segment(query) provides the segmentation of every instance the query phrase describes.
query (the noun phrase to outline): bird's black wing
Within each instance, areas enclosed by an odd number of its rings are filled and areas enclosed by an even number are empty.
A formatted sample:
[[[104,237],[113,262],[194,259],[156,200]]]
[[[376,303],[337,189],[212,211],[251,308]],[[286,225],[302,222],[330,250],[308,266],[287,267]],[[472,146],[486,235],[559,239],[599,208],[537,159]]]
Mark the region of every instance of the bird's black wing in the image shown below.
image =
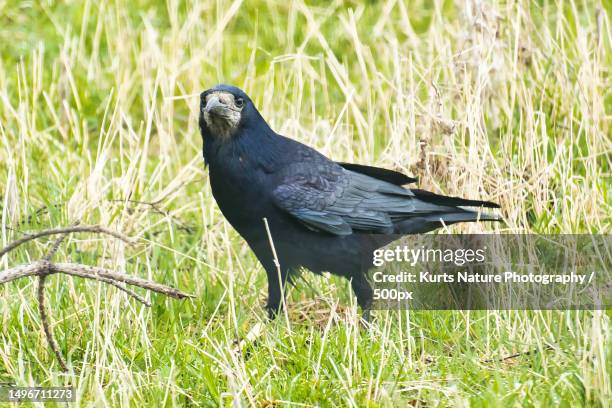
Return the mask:
[[[314,156],[292,163],[283,169],[279,183],[273,191],[273,201],[278,207],[295,217],[311,229],[324,231],[337,235],[349,235],[355,230],[374,233],[393,233],[395,222],[411,216],[448,210],[448,207],[431,204],[417,199],[411,191],[391,183],[345,169],[336,163],[322,157]]]
[[[461,222],[483,220],[500,220],[497,216],[470,210],[464,207],[497,207],[495,203],[443,196],[420,190],[409,190],[387,181],[354,171],[348,170],[313,151],[307,153],[301,152],[293,162],[285,166],[279,173],[278,182],[272,193],[273,202],[281,209],[292,215],[311,229],[339,235],[348,235],[356,231],[385,234],[426,232],[441,226]]]
[[[341,167],[322,160],[307,160],[294,163],[283,169],[280,178],[280,183],[274,190],[272,194],[274,203],[280,208],[298,219],[311,229],[321,230],[338,235],[347,235],[352,233],[352,228],[340,215],[328,210],[343,194],[348,184],[348,180]]]

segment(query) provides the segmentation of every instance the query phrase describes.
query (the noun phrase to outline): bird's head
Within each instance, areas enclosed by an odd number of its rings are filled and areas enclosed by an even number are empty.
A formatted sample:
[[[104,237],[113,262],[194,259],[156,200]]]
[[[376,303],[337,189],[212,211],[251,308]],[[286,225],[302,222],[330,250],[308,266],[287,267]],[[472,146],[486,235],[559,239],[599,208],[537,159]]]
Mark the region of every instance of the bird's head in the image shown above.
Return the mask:
[[[251,116],[257,113],[256,109],[247,94],[239,88],[228,85],[218,85],[203,92],[200,99],[200,114],[199,123],[202,134],[220,138],[222,139],[231,138],[248,119]]]

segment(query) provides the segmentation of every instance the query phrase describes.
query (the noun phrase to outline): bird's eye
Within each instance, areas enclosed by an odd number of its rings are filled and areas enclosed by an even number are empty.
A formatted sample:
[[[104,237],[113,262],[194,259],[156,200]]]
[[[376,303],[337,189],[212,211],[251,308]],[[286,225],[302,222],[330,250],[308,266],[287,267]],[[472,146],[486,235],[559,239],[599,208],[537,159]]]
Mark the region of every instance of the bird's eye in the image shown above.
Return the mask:
[[[244,104],[244,100],[241,98],[236,98],[235,103],[235,104],[238,108],[242,108]]]

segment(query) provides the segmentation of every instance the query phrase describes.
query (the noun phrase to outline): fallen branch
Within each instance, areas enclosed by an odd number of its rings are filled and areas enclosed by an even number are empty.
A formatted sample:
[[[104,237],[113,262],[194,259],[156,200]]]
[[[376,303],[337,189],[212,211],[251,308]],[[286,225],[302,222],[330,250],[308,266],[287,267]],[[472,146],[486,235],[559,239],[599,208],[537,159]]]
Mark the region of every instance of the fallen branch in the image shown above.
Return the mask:
[[[49,315],[46,307],[44,294],[46,278],[54,274],[64,274],[99,281],[116,287],[146,306],[151,306],[150,302],[130,289],[126,285],[135,286],[170,297],[178,299],[183,299],[191,296],[171,287],[138,277],[125,274],[99,267],[72,263],[52,263],[52,258],[67,235],[76,232],[85,232],[100,233],[112,236],[132,245],[133,240],[122,234],[97,225],[91,226],[81,226],[75,225],[71,227],[51,229],[27,235],[11,243],[0,251],[0,257],[21,245],[31,240],[50,235],[59,235],[44,258],[33,263],[10,268],[0,272],[0,285],[23,278],[35,276],[39,278],[37,290],[39,311],[44,332],[49,346],[55,355],[58,362],[64,372],[68,371],[67,366],[63,358],[59,347],[53,336],[49,322]]]
[[[146,299],[130,289],[125,286],[110,279],[100,278],[99,280],[103,282],[107,283],[113,286],[122,291],[147,307],[151,307],[151,303]]]
[[[43,260],[27,265],[22,265],[0,272],[0,284],[2,284],[18,279],[30,276],[39,276],[43,274],[49,275],[61,273],[73,276],[100,281],[107,283],[109,281],[125,283],[129,285],[136,286],[177,299],[182,299],[191,296],[171,287],[141,278],[113,271],[98,267],[74,263],[53,263]]]
[[[55,355],[64,373],[68,371],[67,367],[60,350],[59,346],[55,340],[49,323],[49,319],[47,309],[45,305],[45,295],[44,297],[45,284],[49,271],[47,267],[47,271],[40,271],[37,289],[39,311],[44,332],[50,347]],[[64,239],[67,237],[68,233],[63,233],[56,239],[51,248],[47,253],[43,260],[45,266],[50,265],[51,260],[59,248]]]
[[[44,290],[45,286],[44,286],[47,276],[46,274],[40,275],[37,290],[39,311],[44,332],[49,346],[55,355],[58,362],[61,367],[63,372],[67,372],[68,370],[66,363],[61,353],[59,346],[55,340],[49,324],[49,319],[45,303]]]

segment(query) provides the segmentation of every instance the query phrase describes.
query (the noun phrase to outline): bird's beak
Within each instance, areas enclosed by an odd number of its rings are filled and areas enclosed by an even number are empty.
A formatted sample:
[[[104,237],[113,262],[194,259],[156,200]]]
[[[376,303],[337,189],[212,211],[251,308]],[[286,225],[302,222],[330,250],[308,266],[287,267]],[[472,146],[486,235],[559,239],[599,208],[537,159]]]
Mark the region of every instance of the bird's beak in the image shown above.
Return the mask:
[[[218,116],[227,117],[229,114],[230,109],[220,100],[218,96],[214,95],[211,95],[205,107],[205,112]]]

